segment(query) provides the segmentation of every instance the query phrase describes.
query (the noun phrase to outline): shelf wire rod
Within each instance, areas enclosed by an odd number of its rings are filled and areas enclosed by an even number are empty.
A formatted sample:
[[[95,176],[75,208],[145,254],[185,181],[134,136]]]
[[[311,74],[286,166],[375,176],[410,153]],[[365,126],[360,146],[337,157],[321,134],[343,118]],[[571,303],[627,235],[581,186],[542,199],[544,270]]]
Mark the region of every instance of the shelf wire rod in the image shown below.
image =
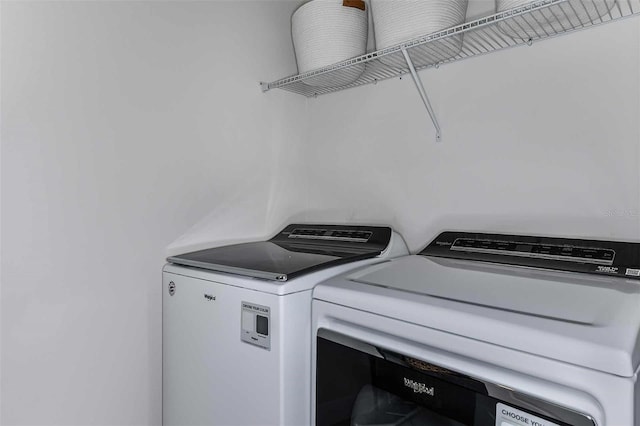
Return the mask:
[[[429,46],[434,53],[433,57],[436,61],[434,62],[444,62],[453,56],[454,56],[458,53],[447,44],[448,39],[446,37],[435,42],[430,46],[428,44],[425,46]]]
[[[492,43],[490,39],[485,38],[486,32],[482,31],[480,31],[477,33],[479,38],[486,42],[491,48],[491,50],[498,50],[500,46],[496,46]]]
[[[414,67],[416,64],[426,64],[430,65],[440,61],[444,57],[430,45],[421,45],[410,49],[415,60]],[[422,67],[419,65],[416,68],[418,69]]]
[[[474,34],[472,33],[468,33],[465,38],[463,48],[468,48],[470,51],[472,56],[483,53],[478,47],[474,39]]]
[[[432,107],[428,98],[421,80],[419,76],[416,71],[412,61],[406,49],[407,48],[402,48],[402,52],[405,58],[407,64],[409,68],[415,84],[430,117],[432,121],[436,131],[436,142],[439,142],[441,139],[441,130]]]
[[[482,30],[477,30],[474,34],[478,43],[482,45],[487,51],[490,51],[495,50],[495,47],[483,37],[482,32]]]
[[[591,2],[593,6],[593,14],[594,12],[596,16],[595,17],[597,23],[598,19],[600,23],[604,23],[603,16],[607,14],[605,13],[601,15],[600,12],[600,11],[595,1],[593,0],[591,0]]]
[[[632,14],[635,13],[635,12],[632,6],[631,1],[632,0],[627,0],[627,3],[630,10]]]
[[[381,71],[381,75],[385,77],[386,78],[392,78],[397,76],[398,75],[398,71],[396,70],[388,70],[384,69],[386,70]]]
[[[406,73],[406,61],[402,60],[397,56],[400,56],[395,54],[384,57],[386,58],[385,62],[390,68],[392,73],[391,77]]]
[[[454,56],[458,56],[462,51],[464,44],[464,35],[458,36],[461,37],[460,42],[453,42],[451,38],[446,38],[441,40],[444,48],[450,52],[449,57]]]
[[[528,16],[521,15],[515,19],[519,19],[527,25],[529,29],[533,31],[535,33],[537,38],[544,38],[544,35],[540,34],[536,28],[536,25],[531,23],[527,18]],[[544,30],[544,28],[539,28],[542,29],[547,36],[549,36],[549,34],[545,31]],[[541,23],[537,23],[538,26],[541,27]]]
[[[494,36],[502,41],[502,45],[505,46],[509,46],[511,45],[510,41],[506,39],[500,31],[496,30],[496,28],[492,26],[487,28]]]
[[[595,25],[595,24],[587,8],[584,3],[585,2],[580,1],[579,3],[584,11],[591,24],[591,25]]]
[[[428,44],[417,47],[411,49],[412,53],[427,59],[428,60],[424,62],[433,63],[443,62],[452,56],[452,52],[446,53],[448,52],[441,50],[440,41],[433,43],[433,45]],[[423,48],[427,48],[429,52],[432,52],[432,54],[428,54],[426,50],[425,52]]]
[[[552,17],[546,18],[549,23],[552,27],[553,29],[553,25],[554,19],[560,27],[561,29],[562,30],[558,32],[566,32],[570,30],[571,28],[567,28],[563,23],[563,19],[562,19],[554,12],[553,8],[552,8],[545,9],[549,12],[548,13],[552,15]],[[566,23],[571,26],[571,24],[570,20]],[[544,15],[543,11],[540,13]],[[558,33],[557,30],[556,33]]]
[[[513,33],[514,34],[518,35],[519,34],[517,30],[516,30],[511,26],[511,22],[515,23],[520,29],[524,34],[526,34],[527,39],[533,39],[532,35],[519,23],[517,19],[514,18],[512,21],[508,20],[503,21],[503,23],[507,25]]]
[[[381,56],[367,64],[367,72],[374,76],[378,76],[383,75],[392,74],[395,72],[393,68],[381,62]],[[385,59],[389,58],[389,56],[384,56]],[[374,77],[377,78],[379,77]]]
[[[487,52],[489,51],[482,51],[483,47],[476,39],[476,35],[475,33],[467,37],[466,42],[468,42],[469,47],[474,49],[478,52],[473,54],[475,55],[478,54],[482,54]]]
[[[567,3],[571,9],[573,13],[579,20],[582,26],[582,28],[587,28],[589,23],[587,20],[586,19],[588,19],[590,19],[588,17],[585,19],[579,12],[578,14],[578,12],[571,2],[570,2],[568,3]]]
[[[377,71],[376,73],[372,73],[371,76],[370,81],[374,83],[378,81],[389,79],[397,76],[398,74],[397,72],[383,71]]]
[[[488,37],[498,45],[498,49],[510,46],[509,40],[505,39],[504,34],[502,34],[498,31],[496,31],[495,27],[488,27],[483,30],[486,36]]]
[[[463,40],[463,44],[461,49],[464,53],[466,58],[467,57],[472,57],[476,55],[476,54],[481,52],[476,52],[477,49],[476,49],[474,45],[473,47],[471,34],[466,34],[464,39]]]
[[[561,3],[557,5],[558,8],[564,17],[564,18],[570,27],[570,29],[575,27],[569,16],[566,12],[562,6],[563,4]]]
[[[557,16],[547,9],[551,16],[546,15],[544,10],[540,10],[539,13],[544,19],[544,22],[549,26],[551,31],[553,35],[556,35],[567,31],[567,28],[562,24],[561,20],[557,18]],[[559,30],[555,27],[558,26]]]
[[[431,44],[422,45],[419,50],[415,48],[411,51],[418,54],[422,54],[425,47],[433,54],[429,55],[426,55],[427,52],[424,52],[424,56],[429,56],[432,60],[428,62],[442,62],[451,57],[453,52],[444,45],[443,41],[445,38]]]
[[[517,19],[514,18],[513,20],[507,20],[503,21],[504,24],[508,26],[515,36],[511,36],[516,38],[517,39],[527,40],[531,40],[537,36],[532,36],[520,23]],[[511,25],[512,23],[516,25],[520,30],[522,32],[520,32]],[[521,35],[523,32],[526,36],[527,37],[522,37]]]
[[[614,19],[612,14],[611,11],[613,9],[613,5],[612,4],[611,8],[608,8],[606,3],[604,3],[604,7],[607,8],[607,12],[611,21],[612,20]]]
[[[471,55],[470,55],[466,48],[465,42],[463,39],[463,43],[458,54],[454,60],[454,61],[460,59],[465,59],[473,56]]]
[[[498,50],[502,48],[504,46],[499,39],[495,38],[490,32],[483,30],[481,36],[483,40],[484,40],[492,46],[492,50]]]
[[[623,13],[621,9],[619,1],[615,0],[615,4],[617,8],[618,12],[620,16],[623,16]]]
[[[473,57],[475,54],[474,50],[471,47],[467,38],[465,41],[464,39],[463,45],[461,51],[464,55],[464,59]]]
[[[396,74],[395,72],[384,69],[376,69],[376,70],[372,72],[371,77],[374,81],[376,80],[380,80],[394,77]]]
[[[536,15],[536,13],[541,13],[539,12],[541,11],[537,10],[533,11],[530,15],[538,26],[540,27],[547,37],[551,36],[551,34],[549,33],[545,27],[544,23],[540,21]],[[555,29],[552,24],[548,21],[544,15],[542,15],[542,16],[546,22],[547,25],[549,25],[553,33],[557,33]]]
[[[481,30],[477,30],[479,31],[474,32],[474,41],[484,49],[485,53],[495,50],[489,43],[488,48],[481,36]]]
[[[467,45],[467,40],[469,36],[468,34],[465,34],[464,38],[462,39],[462,43],[460,47],[460,52],[459,50],[458,56],[462,59],[467,58],[473,56],[473,54],[469,49]]]
[[[571,23],[571,24],[574,29],[578,27],[575,25],[570,17],[571,16],[579,22],[580,26],[580,27],[585,28],[586,24],[577,12],[570,1],[565,3],[563,3],[559,4],[559,8],[563,13],[568,22]],[[567,12],[563,6],[566,6],[570,8],[572,12],[568,13]]]

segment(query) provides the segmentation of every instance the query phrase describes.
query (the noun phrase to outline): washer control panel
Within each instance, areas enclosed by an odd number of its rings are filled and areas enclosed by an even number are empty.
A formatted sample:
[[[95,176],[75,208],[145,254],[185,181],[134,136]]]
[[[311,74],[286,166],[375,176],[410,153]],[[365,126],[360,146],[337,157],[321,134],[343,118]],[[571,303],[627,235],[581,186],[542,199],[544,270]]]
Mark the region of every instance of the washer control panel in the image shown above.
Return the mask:
[[[358,242],[367,243],[373,234],[372,231],[347,229],[342,230],[330,229],[306,228],[294,228],[288,236],[288,238],[336,241]]]
[[[591,263],[605,265],[610,265],[614,263],[615,251],[610,249],[589,247],[578,247],[570,245],[562,245],[538,243],[522,243],[506,241],[485,239],[457,238],[453,244],[451,250],[480,253],[484,253],[555,260],[569,261],[583,263]]]
[[[391,240],[392,232],[390,227],[354,225],[307,224],[306,224],[290,224],[269,241],[289,247],[299,247],[303,246],[316,247],[329,247],[352,251],[360,253],[365,250],[369,252],[382,251],[387,248]]]
[[[440,234],[420,253],[421,255],[478,261],[556,270],[622,277],[630,279],[640,279],[640,243],[636,242],[612,241],[549,237],[447,231]]]
[[[243,301],[241,304],[241,341],[270,350],[271,336],[270,329],[271,325],[270,316],[270,307]]]

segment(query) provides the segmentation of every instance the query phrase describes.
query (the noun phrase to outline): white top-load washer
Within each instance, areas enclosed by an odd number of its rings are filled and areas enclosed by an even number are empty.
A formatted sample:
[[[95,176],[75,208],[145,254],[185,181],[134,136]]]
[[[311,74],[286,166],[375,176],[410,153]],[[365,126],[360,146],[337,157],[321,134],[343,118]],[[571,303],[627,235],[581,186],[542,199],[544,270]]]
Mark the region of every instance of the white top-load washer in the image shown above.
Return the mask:
[[[455,232],[444,232],[418,255],[407,256],[332,278],[316,287],[312,306],[313,386],[312,418],[316,425],[545,426],[628,426],[640,424],[640,390],[637,379],[640,360],[640,244],[634,243]]]
[[[221,247],[170,257],[163,271],[163,425],[304,425],[310,423],[311,305],[311,290],[319,282],[337,274],[408,253],[406,245],[400,236],[387,227],[297,224],[288,226],[270,240]]]

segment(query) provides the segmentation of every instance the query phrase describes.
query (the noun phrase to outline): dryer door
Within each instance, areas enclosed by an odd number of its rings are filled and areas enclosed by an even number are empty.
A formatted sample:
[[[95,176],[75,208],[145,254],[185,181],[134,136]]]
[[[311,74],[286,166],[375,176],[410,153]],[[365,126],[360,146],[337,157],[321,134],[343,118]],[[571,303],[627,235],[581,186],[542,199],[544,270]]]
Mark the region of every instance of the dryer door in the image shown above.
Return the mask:
[[[376,347],[340,334],[321,329],[317,338],[316,389],[316,426],[338,425],[361,426],[408,426],[412,425],[433,426],[593,426],[594,422],[588,417],[528,396],[515,394],[497,386],[437,366],[430,363]]]

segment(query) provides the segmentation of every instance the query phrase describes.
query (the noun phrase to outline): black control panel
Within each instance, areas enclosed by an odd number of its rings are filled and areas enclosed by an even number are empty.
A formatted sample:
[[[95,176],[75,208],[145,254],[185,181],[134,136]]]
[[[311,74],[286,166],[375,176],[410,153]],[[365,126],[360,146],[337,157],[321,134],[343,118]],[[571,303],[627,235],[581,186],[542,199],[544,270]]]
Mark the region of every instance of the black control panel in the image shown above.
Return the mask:
[[[585,273],[640,279],[640,243],[525,236],[460,232],[443,232],[419,254],[423,255],[481,261]]]
[[[568,261],[583,263],[590,263],[606,265],[612,265],[615,257],[615,251],[610,249],[605,249],[590,247],[579,247],[568,245],[560,245],[536,243],[532,243],[512,242],[500,240],[492,240],[465,238],[459,238],[454,241],[451,250],[461,251],[466,252],[485,253],[544,259]]]
[[[387,227],[364,226],[348,225],[322,225],[300,224],[293,224],[288,226],[269,241],[280,243],[302,243],[336,246],[350,247],[358,247],[370,249],[374,248],[384,250],[390,242],[391,234],[391,229]]]
[[[257,278],[283,282],[300,275],[340,264],[373,258],[384,252],[391,243],[392,231],[389,227],[376,226],[292,224],[288,226],[268,241],[258,241],[211,248],[169,257],[167,261],[180,265]]]
[[[373,234],[371,231],[356,230],[350,229],[340,230],[330,229],[304,228],[295,228],[288,236],[288,238],[314,239],[323,240],[363,242],[367,242]]]

